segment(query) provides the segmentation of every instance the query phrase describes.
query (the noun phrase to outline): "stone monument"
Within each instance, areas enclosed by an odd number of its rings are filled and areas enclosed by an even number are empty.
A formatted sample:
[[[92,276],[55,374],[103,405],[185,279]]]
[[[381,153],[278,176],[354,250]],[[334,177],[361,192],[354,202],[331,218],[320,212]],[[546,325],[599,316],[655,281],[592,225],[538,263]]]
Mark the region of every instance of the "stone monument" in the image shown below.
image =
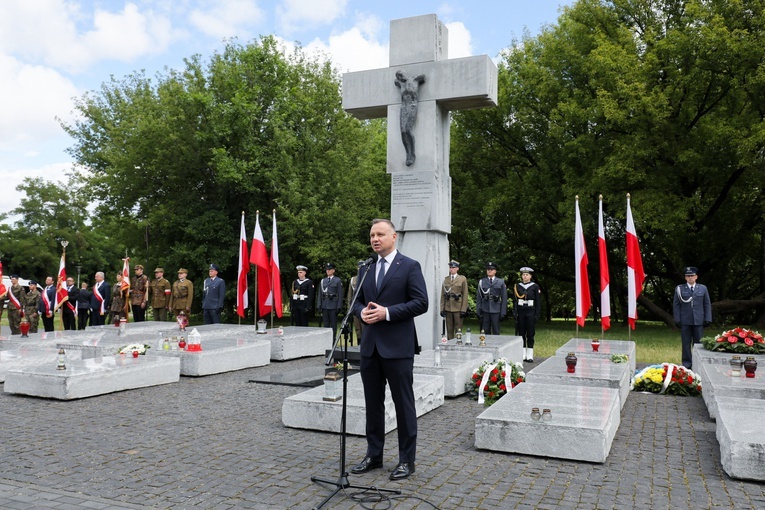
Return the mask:
[[[441,282],[449,260],[448,235],[451,231],[451,179],[449,173],[450,111],[497,106],[497,68],[487,55],[453,59],[448,59],[448,31],[435,14],[390,21],[389,68],[347,73],[343,76],[343,108],[359,119],[388,117],[387,172],[391,174],[391,219],[399,232],[398,249],[421,263],[428,289],[430,304],[428,312],[415,319],[419,340],[425,349],[437,345],[441,328],[438,303]]]

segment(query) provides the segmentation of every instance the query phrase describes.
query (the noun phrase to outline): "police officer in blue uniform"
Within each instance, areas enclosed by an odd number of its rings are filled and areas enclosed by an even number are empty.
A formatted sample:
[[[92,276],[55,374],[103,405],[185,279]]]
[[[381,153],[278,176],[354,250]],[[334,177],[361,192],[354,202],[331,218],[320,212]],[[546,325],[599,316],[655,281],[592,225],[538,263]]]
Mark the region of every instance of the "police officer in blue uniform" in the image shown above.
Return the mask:
[[[318,308],[322,315],[323,323],[323,327],[331,327],[333,332],[333,339],[337,334],[337,324],[338,314],[342,306],[343,296],[343,285],[342,280],[334,275],[336,267],[331,263],[325,264],[326,277],[321,280],[319,286],[319,299]]]
[[[706,286],[697,283],[698,271],[696,267],[689,266],[684,268],[684,272],[686,283],[678,285],[675,290],[673,302],[674,321],[681,330],[682,350],[682,363],[685,368],[692,369],[692,344],[699,343],[703,335],[704,327],[709,326],[712,320],[711,300]]]
[[[224,305],[225,291],[225,282],[217,276],[219,269],[216,264],[211,264],[208,271],[209,277],[204,280],[202,305],[204,324],[213,324],[220,323],[222,310]]]
[[[507,310],[507,288],[504,280],[496,276],[497,270],[497,264],[491,261],[486,264],[486,270],[487,276],[483,278],[479,281],[476,300],[476,312],[480,321],[482,331],[488,335],[500,335],[500,320],[506,316]]]

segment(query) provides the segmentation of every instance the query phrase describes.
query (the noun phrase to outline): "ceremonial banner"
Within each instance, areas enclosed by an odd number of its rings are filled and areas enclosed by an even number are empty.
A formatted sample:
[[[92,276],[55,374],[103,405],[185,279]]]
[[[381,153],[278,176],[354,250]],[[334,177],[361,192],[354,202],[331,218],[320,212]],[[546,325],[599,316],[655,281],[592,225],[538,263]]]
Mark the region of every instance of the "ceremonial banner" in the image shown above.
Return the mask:
[[[271,253],[271,269],[270,267],[272,286],[272,303],[276,316],[281,318],[283,314],[282,309],[281,281],[280,276],[278,245],[276,222],[276,216],[274,210],[273,219],[273,231]]]
[[[272,308],[272,300],[271,283],[269,261],[264,239],[259,222],[259,212],[256,212],[256,223],[250,255],[250,263],[256,266],[257,282],[257,312],[259,316],[263,316],[271,312]]]
[[[642,291],[645,276],[642,261],[638,240],[632,216],[630,202],[630,195],[627,193],[627,224],[626,241],[627,263],[628,287],[628,322],[633,331],[638,317],[636,307],[638,298]]]
[[[245,215],[242,211],[240,232],[239,255],[238,277],[237,288],[237,314],[241,317],[245,317],[247,308],[249,307],[248,296],[248,288],[247,275],[249,272],[249,261],[245,225]]]
[[[601,314],[601,324],[604,331],[610,329],[610,283],[606,244],[604,229],[602,201],[602,194],[599,198],[598,242],[599,254],[600,282]]]
[[[576,316],[577,324],[583,327],[590,309],[591,303],[587,268],[588,260],[582,227],[578,202],[578,197],[576,197],[575,214],[575,272],[576,294]]]

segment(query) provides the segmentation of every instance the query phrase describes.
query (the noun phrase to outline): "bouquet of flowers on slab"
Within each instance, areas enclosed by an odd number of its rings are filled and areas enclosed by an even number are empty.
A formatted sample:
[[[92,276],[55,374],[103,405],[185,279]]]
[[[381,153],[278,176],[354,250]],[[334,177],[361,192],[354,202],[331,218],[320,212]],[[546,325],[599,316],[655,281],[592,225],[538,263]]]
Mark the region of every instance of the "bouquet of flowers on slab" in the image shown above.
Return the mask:
[[[631,382],[631,388],[636,391],[686,396],[697,396],[701,394],[701,381],[698,375],[689,369],[682,366],[669,363],[664,363],[649,366],[637,372]]]
[[[711,351],[726,352],[745,354],[761,354],[765,353],[765,340],[759,332],[743,328],[738,327],[724,332],[714,338],[706,337],[701,339],[702,344],[706,349]]]
[[[525,374],[522,363],[509,361],[503,358],[502,359],[491,361],[484,361],[478,368],[474,370],[470,380],[466,385],[468,391],[471,396],[487,406],[491,405],[508,392],[508,384],[511,389],[520,383],[525,381]]]
[[[145,351],[151,347],[146,344],[130,344],[120,348],[118,351],[118,354],[131,354],[135,351],[137,351],[139,355],[143,355],[147,352]]]

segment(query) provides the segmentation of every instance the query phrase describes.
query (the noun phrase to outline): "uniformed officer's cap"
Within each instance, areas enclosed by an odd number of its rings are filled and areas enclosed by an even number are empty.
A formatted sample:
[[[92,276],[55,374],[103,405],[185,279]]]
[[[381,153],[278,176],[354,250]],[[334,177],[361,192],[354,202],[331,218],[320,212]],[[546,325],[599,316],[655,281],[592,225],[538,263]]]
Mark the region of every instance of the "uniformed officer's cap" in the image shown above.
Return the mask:
[[[296,270],[299,271],[306,271],[307,273],[307,267],[303,265],[298,265],[297,267],[296,265]]]
[[[521,267],[519,271],[521,273],[528,273],[530,274],[534,272],[535,271],[531,268],[526,266],[522,267]]]
[[[215,264],[210,264],[209,270],[212,270],[219,271],[219,267]]]
[[[185,268],[181,268],[176,272],[179,274],[183,273],[187,274],[188,272],[189,271]]]
[[[696,275],[698,271],[697,267],[689,266],[684,268],[684,275],[687,276],[692,275]]]
[[[498,268],[495,262],[489,261],[486,265],[486,269],[498,269]]]
[[[448,264],[449,267],[455,267],[459,268],[460,267],[460,263],[454,260],[451,260]]]
[[[33,280],[29,280],[29,285],[37,285],[38,283],[37,281]]]
[[[9,277],[12,279],[18,279],[19,277],[18,275],[14,274]]]
[[[164,273],[164,269],[161,267],[157,267],[156,269],[155,267],[154,273],[160,272]]]
[[[139,264],[135,266],[134,269],[137,270],[137,269],[144,270],[144,266]]]
[[[325,268],[325,270],[332,269],[336,269],[336,266],[332,263],[326,263]]]

